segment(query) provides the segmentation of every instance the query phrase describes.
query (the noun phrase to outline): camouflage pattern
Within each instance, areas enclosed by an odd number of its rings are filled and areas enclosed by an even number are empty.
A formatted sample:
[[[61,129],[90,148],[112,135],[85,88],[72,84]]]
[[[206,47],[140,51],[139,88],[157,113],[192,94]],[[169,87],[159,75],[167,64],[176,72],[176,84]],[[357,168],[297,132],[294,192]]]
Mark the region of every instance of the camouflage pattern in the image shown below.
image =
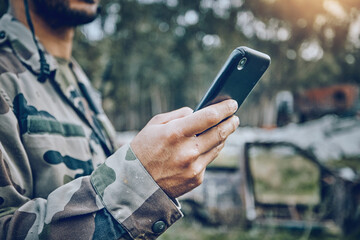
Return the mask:
[[[6,14],[0,19],[0,239],[154,239],[182,216],[177,201],[169,198],[154,181],[131,150],[130,145],[124,145],[112,154],[114,147],[114,130],[102,110],[100,96],[91,86],[84,73],[73,59],[62,69],[55,58],[46,53],[52,74],[43,84],[36,79],[40,68],[38,55],[29,30],[10,15]]]

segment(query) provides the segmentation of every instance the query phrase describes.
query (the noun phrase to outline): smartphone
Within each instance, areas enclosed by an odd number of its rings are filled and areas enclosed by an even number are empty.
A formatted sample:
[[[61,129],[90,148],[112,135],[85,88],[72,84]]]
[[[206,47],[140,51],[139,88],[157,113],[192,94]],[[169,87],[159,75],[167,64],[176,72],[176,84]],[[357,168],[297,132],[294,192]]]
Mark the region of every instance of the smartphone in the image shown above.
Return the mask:
[[[238,103],[239,108],[241,105],[260,79],[269,66],[270,64],[270,57],[263,53],[247,47],[242,46],[237,48],[233,51],[216,77],[208,90],[194,111],[197,111],[209,105],[217,103],[230,98],[236,100]]]

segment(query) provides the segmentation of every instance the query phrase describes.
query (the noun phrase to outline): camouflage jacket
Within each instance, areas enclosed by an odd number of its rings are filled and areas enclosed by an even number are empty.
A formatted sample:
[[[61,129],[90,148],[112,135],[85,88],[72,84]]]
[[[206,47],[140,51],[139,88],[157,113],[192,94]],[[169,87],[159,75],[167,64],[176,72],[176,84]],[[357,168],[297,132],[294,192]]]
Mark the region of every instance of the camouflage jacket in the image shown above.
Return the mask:
[[[66,83],[66,76],[57,70],[58,66],[56,59],[45,52],[46,59],[50,65],[51,77],[42,83],[37,80],[40,67],[38,53],[29,30],[9,14],[5,14],[0,21],[0,239],[154,239],[182,216],[176,201],[169,198],[158,186],[133,153],[129,145],[124,145],[112,154],[111,139],[112,133],[111,126],[102,110],[98,93],[91,87],[87,78],[75,61],[71,61],[71,68],[79,86]]]

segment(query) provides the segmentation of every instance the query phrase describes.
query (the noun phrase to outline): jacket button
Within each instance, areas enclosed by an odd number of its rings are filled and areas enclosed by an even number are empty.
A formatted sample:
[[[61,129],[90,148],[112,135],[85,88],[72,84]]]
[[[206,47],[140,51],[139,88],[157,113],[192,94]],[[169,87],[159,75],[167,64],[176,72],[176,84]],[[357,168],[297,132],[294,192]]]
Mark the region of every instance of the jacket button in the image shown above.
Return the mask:
[[[6,37],[6,33],[4,31],[0,31],[0,39],[4,39]]]
[[[165,222],[160,220],[160,221],[155,222],[152,227],[153,232],[156,233],[163,233],[161,232],[165,231],[166,226]]]

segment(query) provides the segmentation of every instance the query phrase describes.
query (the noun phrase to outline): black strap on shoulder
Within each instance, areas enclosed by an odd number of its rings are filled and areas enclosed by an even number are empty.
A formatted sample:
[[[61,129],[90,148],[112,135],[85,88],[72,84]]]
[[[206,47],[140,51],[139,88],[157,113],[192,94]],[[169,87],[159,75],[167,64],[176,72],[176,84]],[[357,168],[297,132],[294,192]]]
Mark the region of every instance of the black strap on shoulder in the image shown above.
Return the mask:
[[[40,60],[40,73],[38,76],[38,81],[41,82],[45,82],[50,76],[50,67],[46,60],[46,59],[42,50],[40,49],[39,44],[35,36],[35,32],[33,24],[31,19],[29,7],[28,2],[28,0],[24,0],[24,3],[27,21],[28,24],[31,32],[32,34],[33,40],[35,44],[39,54]]]

